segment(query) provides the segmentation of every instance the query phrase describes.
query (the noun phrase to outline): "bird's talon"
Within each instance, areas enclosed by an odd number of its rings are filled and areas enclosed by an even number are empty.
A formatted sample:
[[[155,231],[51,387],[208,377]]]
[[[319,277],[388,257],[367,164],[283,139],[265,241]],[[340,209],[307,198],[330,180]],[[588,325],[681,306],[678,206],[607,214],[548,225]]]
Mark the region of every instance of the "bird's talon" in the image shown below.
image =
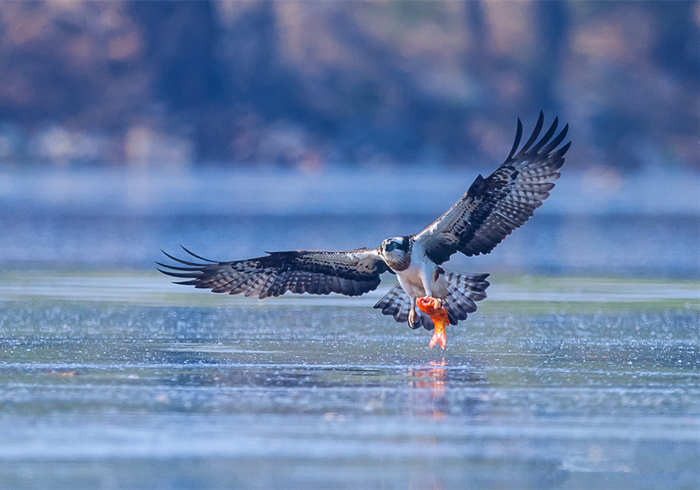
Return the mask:
[[[421,322],[420,317],[416,314],[415,310],[411,309],[409,313],[408,320],[408,321],[410,328],[414,329],[414,330],[420,327]]]

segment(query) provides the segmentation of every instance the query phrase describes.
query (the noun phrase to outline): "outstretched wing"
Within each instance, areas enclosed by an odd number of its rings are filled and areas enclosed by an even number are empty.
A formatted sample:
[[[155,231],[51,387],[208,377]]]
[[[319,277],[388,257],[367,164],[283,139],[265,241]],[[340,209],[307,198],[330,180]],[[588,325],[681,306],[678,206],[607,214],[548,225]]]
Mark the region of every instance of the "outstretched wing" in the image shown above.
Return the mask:
[[[568,125],[553,139],[558,123],[558,117],[543,137],[537,141],[543,126],[544,117],[541,111],[536,126],[530,138],[516,155],[522,135],[522,123],[518,118],[516,138],[511,151],[504,163],[492,174],[486,178],[479,175],[462,198],[448,211],[420,233],[415,240],[423,245],[429,258],[438,264],[447,261],[451,255],[459,251],[468,256],[488,253],[509,234],[528,220],[547,197],[560,175],[558,171],[564,163],[564,155],[570,147],[571,142],[557,148],[566,137]]]
[[[292,251],[268,253],[267,256],[231,262],[218,262],[205,259],[182,247],[189,255],[202,262],[194,262],[177,258],[165,252],[166,256],[179,264],[169,265],[157,262],[160,267],[158,271],[173,277],[187,279],[176,284],[192,285],[196,288],[209,289],[217,293],[242,294],[246,296],[256,295],[261,299],[272,296],[279,296],[287,292],[325,295],[332,292],[350,296],[358,296],[377,288],[380,282],[380,274],[389,269],[376,250],[362,249],[344,252],[328,251]]]

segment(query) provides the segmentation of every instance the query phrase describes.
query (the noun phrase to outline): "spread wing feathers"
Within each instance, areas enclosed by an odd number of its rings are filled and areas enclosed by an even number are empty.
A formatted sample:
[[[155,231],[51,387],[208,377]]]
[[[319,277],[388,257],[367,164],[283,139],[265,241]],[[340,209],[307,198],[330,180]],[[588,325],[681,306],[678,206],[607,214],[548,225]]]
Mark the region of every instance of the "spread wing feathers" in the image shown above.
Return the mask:
[[[173,277],[187,279],[176,284],[192,285],[196,288],[209,289],[216,293],[243,294],[247,296],[257,295],[261,299],[272,296],[279,296],[287,292],[325,295],[332,292],[350,296],[358,296],[377,288],[380,282],[380,274],[389,269],[376,250],[362,249],[344,252],[328,251],[292,251],[268,253],[268,256],[229,262],[218,262],[203,258],[182,247],[190,255],[199,262],[184,260],[163,252],[169,258],[179,265],[171,265],[158,263],[160,272]]]
[[[474,313],[477,309],[476,302],[486,298],[486,290],[490,284],[486,279],[490,274],[473,274],[463,275],[445,271],[442,276],[445,281],[446,296],[442,298],[443,306],[446,310],[451,324],[456,325],[459,321],[467,319],[468,313]],[[400,284],[397,283],[373,308],[381,309],[383,315],[393,316],[396,322],[407,322],[409,312],[412,306],[410,297],[405,293]],[[413,328],[417,328],[422,325],[428,330],[434,330],[434,325],[429,316],[420,311],[421,322]]]
[[[541,111],[536,126],[531,136],[516,155],[522,136],[522,122],[518,119],[516,137],[511,151],[504,163],[492,174],[486,178],[479,175],[462,198],[447,212],[418,235],[415,241],[423,241],[428,257],[438,264],[445,262],[453,254],[458,251],[468,256],[488,253],[509,234],[528,220],[547,197],[560,175],[558,171],[564,163],[564,156],[570,146],[570,142],[557,149],[568,133],[568,124],[552,139],[557,129],[558,121],[557,117],[546,134],[537,141],[543,126],[544,117]]]

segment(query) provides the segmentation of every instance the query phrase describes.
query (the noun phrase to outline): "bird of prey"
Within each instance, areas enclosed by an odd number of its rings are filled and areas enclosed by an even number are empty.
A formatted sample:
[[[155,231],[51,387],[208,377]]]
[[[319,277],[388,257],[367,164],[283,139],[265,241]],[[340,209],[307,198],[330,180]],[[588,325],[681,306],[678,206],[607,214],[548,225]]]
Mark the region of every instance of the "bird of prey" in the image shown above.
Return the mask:
[[[571,142],[561,146],[568,132],[568,124],[556,135],[558,117],[538,141],[545,117],[541,111],[534,132],[519,150],[522,134],[522,122],[518,119],[514,145],[504,162],[487,178],[478,175],[465,194],[444,214],[418,234],[388,238],[376,249],[363,248],[349,251],[309,251],[303,250],[268,253],[264,256],[250,259],[222,262],[205,259],[182,247],[192,258],[184,260],[163,252],[178,265],[158,264],[162,273],[187,280],[176,283],[211,290],[216,293],[255,295],[261,299],[280,296],[286,292],[324,295],[334,293],[350,296],[359,296],[377,288],[384,272],[396,274],[398,282],[374,307],[399,322],[408,322],[409,327],[434,330],[432,318],[417,307],[417,298],[432,297],[439,299],[447,313],[450,324],[455,325],[477,309],[476,302],[486,298],[487,274],[458,274],[440,267],[457,251],[469,256],[489,253],[511,232],[525,223],[550,194]]]

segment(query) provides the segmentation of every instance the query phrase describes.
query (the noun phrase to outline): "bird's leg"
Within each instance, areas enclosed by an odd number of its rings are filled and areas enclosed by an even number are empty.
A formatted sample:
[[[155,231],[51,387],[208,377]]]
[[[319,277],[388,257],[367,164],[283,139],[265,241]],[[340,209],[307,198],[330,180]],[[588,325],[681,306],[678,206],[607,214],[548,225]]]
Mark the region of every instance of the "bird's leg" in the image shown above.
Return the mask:
[[[413,329],[420,327],[421,321],[420,317],[416,314],[415,305],[415,299],[412,303],[411,308],[409,312],[408,319],[409,327]]]
[[[449,323],[449,318],[447,312],[442,306],[442,302],[440,299],[427,296],[417,299],[417,305],[419,309],[429,315],[435,326],[435,329],[429,345],[429,349],[439,344],[443,350],[446,348],[446,337],[445,328]]]
[[[419,270],[419,274],[425,294],[423,295],[426,297],[433,297],[432,288],[432,280],[435,273],[435,269],[429,271],[424,264]],[[437,279],[437,276],[434,278]]]

